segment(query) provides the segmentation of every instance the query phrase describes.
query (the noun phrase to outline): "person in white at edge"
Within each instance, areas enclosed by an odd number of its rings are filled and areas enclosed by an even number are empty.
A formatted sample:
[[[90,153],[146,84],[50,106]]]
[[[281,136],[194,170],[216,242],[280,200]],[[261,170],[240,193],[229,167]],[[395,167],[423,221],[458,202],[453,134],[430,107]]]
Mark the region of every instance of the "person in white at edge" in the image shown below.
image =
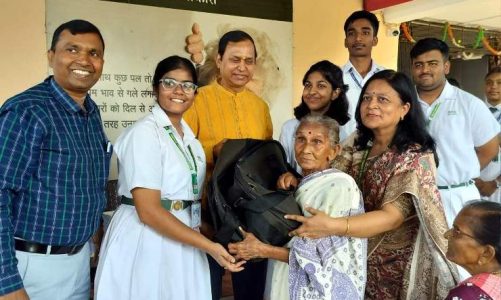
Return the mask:
[[[377,35],[379,27],[379,23],[377,18],[373,13],[363,10],[353,13],[347,18],[344,25],[345,37],[344,44],[349,53],[349,61],[342,67],[343,73],[343,82],[348,85],[347,97],[349,104],[349,113],[350,119],[347,123],[340,127],[340,140],[343,141],[356,130],[356,122],[354,117],[356,108],[362,88],[369,78],[377,72],[385,68],[379,66],[373,61],[371,56],[372,48],[377,45],[378,41]]]
[[[183,113],[192,105],[196,89],[196,72],[191,62],[178,56],[171,56],[158,63],[153,79],[153,89],[158,101],[151,113],[138,121],[118,137],[115,150],[119,160],[118,194],[122,196],[122,204],[114,215],[102,245],[95,285],[95,299],[159,299],[211,299],[209,268],[205,251],[221,265],[231,271],[240,271],[242,267],[222,246],[209,240],[199,233],[200,217],[200,196],[205,174],[205,156],[201,145],[182,118]]]
[[[437,146],[438,161],[437,184],[449,227],[453,226],[453,221],[466,202],[476,199],[480,199],[480,194],[474,183],[473,179],[479,177],[481,171],[498,153],[499,142],[497,137],[499,130],[499,125],[485,105],[482,100],[448,83],[446,76],[449,72],[450,66],[449,57],[449,49],[446,43],[436,38],[426,38],[417,42],[411,50],[411,71],[430,134],[435,139]],[[471,276],[464,269],[459,268],[461,280]]]
[[[481,172],[480,177],[475,180],[476,185],[479,190],[483,200],[488,200],[501,203],[501,148],[500,148],[497,155]],[[501,67],[499,66],[490,70],[485,77],[485,86],[486,104],[489,109],[497,121],[501,132]],[[501,134],[498,135],[501,142]]]

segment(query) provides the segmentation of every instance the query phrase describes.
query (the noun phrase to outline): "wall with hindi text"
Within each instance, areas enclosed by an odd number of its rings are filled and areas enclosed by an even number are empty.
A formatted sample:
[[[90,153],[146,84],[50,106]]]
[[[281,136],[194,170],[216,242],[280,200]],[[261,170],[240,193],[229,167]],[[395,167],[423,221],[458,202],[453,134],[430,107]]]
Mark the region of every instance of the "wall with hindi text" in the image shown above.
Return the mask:
[[[260,94],[268,103],[274,124],[280,124],[291,116],[292,80],[292,22],[211,13],[109,1],[85,0],[74,1],[60,0],[46,0],[47,45],[50,41],[52,33],[58,25],[70,19],[79,18],[88,20],[100,28],[106,43],[105,62],[102,76],[96,85],[89,92],[100,108],[105,131],[112,142],[127,128],[140,118],[150,112],[156,101],[152,89],[152,78],[156,64],[166,57],[174,54],[189,57],[185,50],[185,38],[191,31],[192,24],[196,22],[200,25],[206,44],[217,42],[222,34],[232,29],[241,29],[250,33],[255,39],[258,55],[258,66],[254,82]],[[278,137],[280,126],[275,125],[274,136]],[[112,178],[115,173],[115,160],[112,160]],[[199,5],[216,5],[208,1]]]
[[[182,40],[188,34],[193,22],[200,22],[205,37],[214,37],[226,29],[242,23],[272,35],[274,44],[284,47],[271,50],[284,77],[278,80],[284,87],[272,96],[279,100],[270,103],[276,138],[284,121],[292,116],[292,108],[299,102],[302,88],[301,79],[310,65],[321,59],[328,59],[341,66],[347,61],[348,54],[344,46],[343,24],[346,17],[354,11],[362,8],[362,0],[315,0],[313,8],[311,1],[293,0],[293,22],[273,21],[251,18],[178,10],[155,24],[151,23],[157,13],[162,14],[166,8],[136,6],[132,9],[115,10],[120,3],[91,0],[68,1],[56,0],[0,0],[0,37],[2,41],[0,65],[2,72],[0,76],[0,104],[10,97],[43,80],[48,74],[46,54],[47,42],[56,26],[69,19],[84,17],[94,22],[102,29],[107,45],[105,56],[105,66],[101,80],[91,92],[93,96],[101,100],[99,104],[112,139],[141,115],[147,113],[153,102],[150,91],[150,82],[155,62],[170,54],[185,54]],[[388,68],[397,68],[398,39],[386,36],[383,24],[378,35],[379,43],[373,50],[373,57],[380,64]],[[143,35],[157,42],[153,44],[132,41],[125,37],[130,34]],[[98,18],[103,18],[114,27],[114,33],[110,36],[106,26]],[[115,13],[102,9],[103,5],[110,5]],[[120,112],[120,119],[109,118],[111,114]],[[289,35],[283,33],[287,26],[291,27]],[[164,47],[169,51],[157,52],[158,47]],[[130,66],[137,67],[133,73],[128,70]],[[127,97],[129,101],[117,101]],[[130,26],[137,23],[141,26]]]

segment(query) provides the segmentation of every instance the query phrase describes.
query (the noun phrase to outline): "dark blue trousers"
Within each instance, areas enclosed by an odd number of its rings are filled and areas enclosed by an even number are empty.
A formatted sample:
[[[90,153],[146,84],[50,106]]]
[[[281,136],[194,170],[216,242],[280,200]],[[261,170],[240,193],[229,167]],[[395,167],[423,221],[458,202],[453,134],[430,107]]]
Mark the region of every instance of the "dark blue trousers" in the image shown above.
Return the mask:
[[[234,298],[236,300],[262,300],[265,288],[267,264],[267,259],[256,262],[247,262],[244,266],[244,270],[236,273],[232,273],[232,278]],[[218,300],[221,298],[222,290],[222,280],[225,270],[209,255],[207,254],[209,263],[212,294],[212,300]]]

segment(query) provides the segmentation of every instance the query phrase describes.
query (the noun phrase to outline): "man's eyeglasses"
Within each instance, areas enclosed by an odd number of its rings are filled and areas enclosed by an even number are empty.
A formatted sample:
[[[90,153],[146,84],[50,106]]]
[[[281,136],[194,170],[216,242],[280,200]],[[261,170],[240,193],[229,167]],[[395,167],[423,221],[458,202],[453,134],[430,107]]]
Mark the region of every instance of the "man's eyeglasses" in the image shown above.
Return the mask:
[[[444,233],[444,237],[448,239],[449,238],[457,238],[461,236],[465,236],[470,238],[478,242],[478,240],[473,236],[463,232],[458,229],[459,228],[453,227]]]
[[[196,91],[197,87],[198,86],[191,82],[181,82],[174,79],[168,78],[164,78],[159,80],[164,89],[169,90],[173,90],[178,86],[180,86],[184,93],[189,94],[193,93]]]

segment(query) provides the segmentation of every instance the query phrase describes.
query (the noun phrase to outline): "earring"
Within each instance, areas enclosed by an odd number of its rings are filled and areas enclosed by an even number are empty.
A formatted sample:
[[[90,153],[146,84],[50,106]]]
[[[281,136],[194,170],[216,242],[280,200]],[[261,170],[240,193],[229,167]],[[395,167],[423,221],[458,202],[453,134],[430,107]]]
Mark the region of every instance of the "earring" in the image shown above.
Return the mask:
[[[400,121],[403,121],[404,120],[404,116],[401,116]]]

